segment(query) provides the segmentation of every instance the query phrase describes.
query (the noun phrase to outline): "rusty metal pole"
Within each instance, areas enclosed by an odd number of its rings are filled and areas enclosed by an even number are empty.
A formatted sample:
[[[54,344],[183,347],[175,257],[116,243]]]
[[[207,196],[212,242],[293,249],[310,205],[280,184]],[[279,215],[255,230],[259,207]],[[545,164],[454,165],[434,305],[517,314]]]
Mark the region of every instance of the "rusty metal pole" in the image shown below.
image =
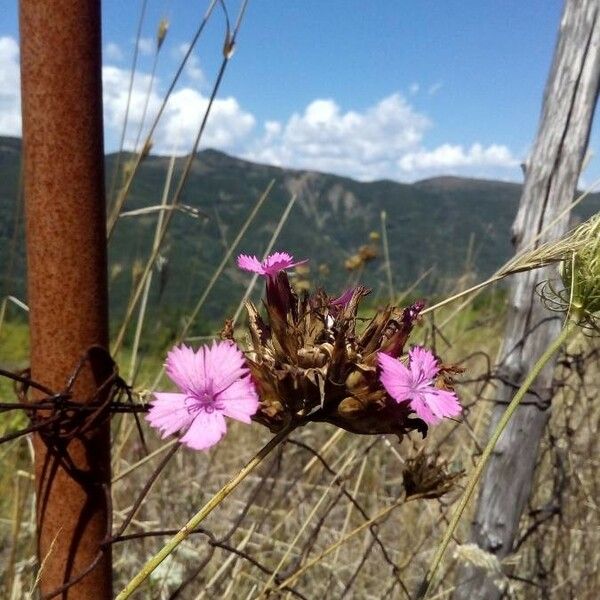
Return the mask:
[[[106,253],[101,72],[100,0],[20,0],[23,137],[28,266],[28,297],[30,308],[31,378],[56,391],[61,391],[90,345],[108,346]],[[73,600],[104,600],[112,597],[110,550],[101,551],[101,543],[109,533],[110,435],[108,419],[100,425],[61,445],[58,439],[35,437],[35,458],[39,559],[44,562],[39,585],[44,596],[77,579],[95,562],[93,570],[56,596]],[[106,358],[89,360],[74,387],[74,399],[83,403],[91,399],[111,368]]]

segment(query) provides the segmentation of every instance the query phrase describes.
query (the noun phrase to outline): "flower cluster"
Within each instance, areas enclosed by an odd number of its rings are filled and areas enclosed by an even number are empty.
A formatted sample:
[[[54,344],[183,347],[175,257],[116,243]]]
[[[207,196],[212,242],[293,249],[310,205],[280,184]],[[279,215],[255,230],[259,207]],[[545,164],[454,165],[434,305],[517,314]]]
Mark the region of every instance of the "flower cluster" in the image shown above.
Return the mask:
[[[429,350],[415,345],[404,358],[404,348],[424,303],[417,303],[405,309],[389,307],[379,311],[362,327],[358,314],[360,303],[370,291],[361,286],[348,290],[338,297],[330,297],[322,290],[299,297],[290,284],[285,270],[307,262],[294,260],[293,256],[280,251],[261,261],[253,256],[240,255],[237,262],[240,268],[264,276],[266,280],[265,319],[251,302],[245,303],[249,319],[249,344],[244,356],[234,342],[231,328],[224,334],[227,339],[196,351],[184,346],[172,350],[167,357],[167,374],[181,391],[177,393],[157,393],[147,419],[166,436],[180,431],[184,433],[180,441],[195,449],[207,448],[219,441],[226,430],[225,416],[248,423],[251,419],[277,431],[311,422],[328,422],[352,432],[363,434],[395,434],[401,437],[414,429],[426,436],[428,426],[461,413],[461,407],[453,390],[448,372]]]

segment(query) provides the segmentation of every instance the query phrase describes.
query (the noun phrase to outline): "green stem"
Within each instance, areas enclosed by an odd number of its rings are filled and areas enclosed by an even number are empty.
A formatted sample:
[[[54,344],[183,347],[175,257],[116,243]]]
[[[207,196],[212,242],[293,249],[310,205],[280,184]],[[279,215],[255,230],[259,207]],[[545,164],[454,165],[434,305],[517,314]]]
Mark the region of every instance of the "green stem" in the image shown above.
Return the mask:
[[[293,428],[285,428],[278,433],[228,482],[191,518],[182,529],[165,544],[144,566],[138,573],[117,596],[115,600],[124,600],[130,597],[152,572],[158,567],[161,562],[167,558],[218,505],[233,492],[233,491],[270,453],[280,443],[288,436]]]
[[[530,371],[503,414],[484,450],[478,463],[470,477],[459,503],[453,514],[442,540],[437,549],[428,573],[422,586],[419,598],[426,598],[445,552],[484,469],[499,439],[526,393],[547,363],[577,328],[577,318],[572,318],[567,321],[560,334],[546,349]]]

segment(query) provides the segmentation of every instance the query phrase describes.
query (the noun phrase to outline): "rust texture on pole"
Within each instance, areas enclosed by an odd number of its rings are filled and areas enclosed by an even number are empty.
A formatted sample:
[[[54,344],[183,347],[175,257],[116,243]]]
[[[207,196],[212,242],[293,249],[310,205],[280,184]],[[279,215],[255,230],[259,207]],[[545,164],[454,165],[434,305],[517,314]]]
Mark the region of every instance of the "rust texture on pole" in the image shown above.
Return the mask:
[[[101,68],[100,0],[21,0],[20,11],[24,171],[28,265],[28,296],[30,308],[31,378],[56,391],[62,390],[90,345],[108,346],[108,334]],[[108,420],[64,443],[47,435],[34,438],[36,481],[39,560],[44,562],[39,586],[44,597],[72,580],[80,580],[56,596],[61,598],[105,600],[112,596],[110,550],[101,551],[101,543],[109,533],[110,433]],[[105,358],[90,359],[75,383],[74,400],[88,402],[111,369]],[[83,578],[79,578],[92,564],[96,564]]]

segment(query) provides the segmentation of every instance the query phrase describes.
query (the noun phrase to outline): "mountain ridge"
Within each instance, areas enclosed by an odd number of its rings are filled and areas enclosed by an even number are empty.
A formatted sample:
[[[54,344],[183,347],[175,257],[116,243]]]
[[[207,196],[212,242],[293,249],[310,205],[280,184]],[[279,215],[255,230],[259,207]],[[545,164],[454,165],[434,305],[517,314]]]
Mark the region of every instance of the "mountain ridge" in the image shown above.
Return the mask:
[[[308,277],[312,285],[324,285],[334,294],[359,279],[374,289],[374,298],[386,299],[387,287],[381,243],[372,240],[381,234],[381,213],[385,210],[394,286],[399,290],[406,289],[433,266],[433,270],[420,284],[421,293],[445,293],[467,269],[477,280],[488,276],[511,256],[510,228],[518,206],[521,187],[518,183],[450,176],[430,178],[409,184],[386,180],[365,182],[332,174],[258,164],[210,148],[197,153],[180,201],[198,209],[209,218],[193,218],[188,214],[174,214],[161,258],[162,266],[150,299],[152,318],[175,320],[189,312],[257,200],[272,179],[276,181],[270,195],[235,252],[262,254],[286,205],[295,193],[298,198],[274,248],[311,259]],[[20,139],[0,136],[0,266],[0,294],[25,295],[25,267],[21,212],[18,204]],[[157,213],[120,219],[109,248],[112,320],[119,321],[139,269],[150,252]],[[170,157],[149,155],[141,164],[125,206],[127,210],[159,205]],[[208,300],[202,318],[217,322],[235,308],[250,278],[236,269],[232,259]],[[379,257],[367,264],[362,272],[347,270],[344,265],[365,245],[376,244]],[[600,195],[594,194],[575,211],[577,219],[583,219],[600,210]],[[107,188],[118,160],[122,168],[133,155],[112,153],[106,156]],[[187,157],[177,157],[173,182],[181,173]]]

